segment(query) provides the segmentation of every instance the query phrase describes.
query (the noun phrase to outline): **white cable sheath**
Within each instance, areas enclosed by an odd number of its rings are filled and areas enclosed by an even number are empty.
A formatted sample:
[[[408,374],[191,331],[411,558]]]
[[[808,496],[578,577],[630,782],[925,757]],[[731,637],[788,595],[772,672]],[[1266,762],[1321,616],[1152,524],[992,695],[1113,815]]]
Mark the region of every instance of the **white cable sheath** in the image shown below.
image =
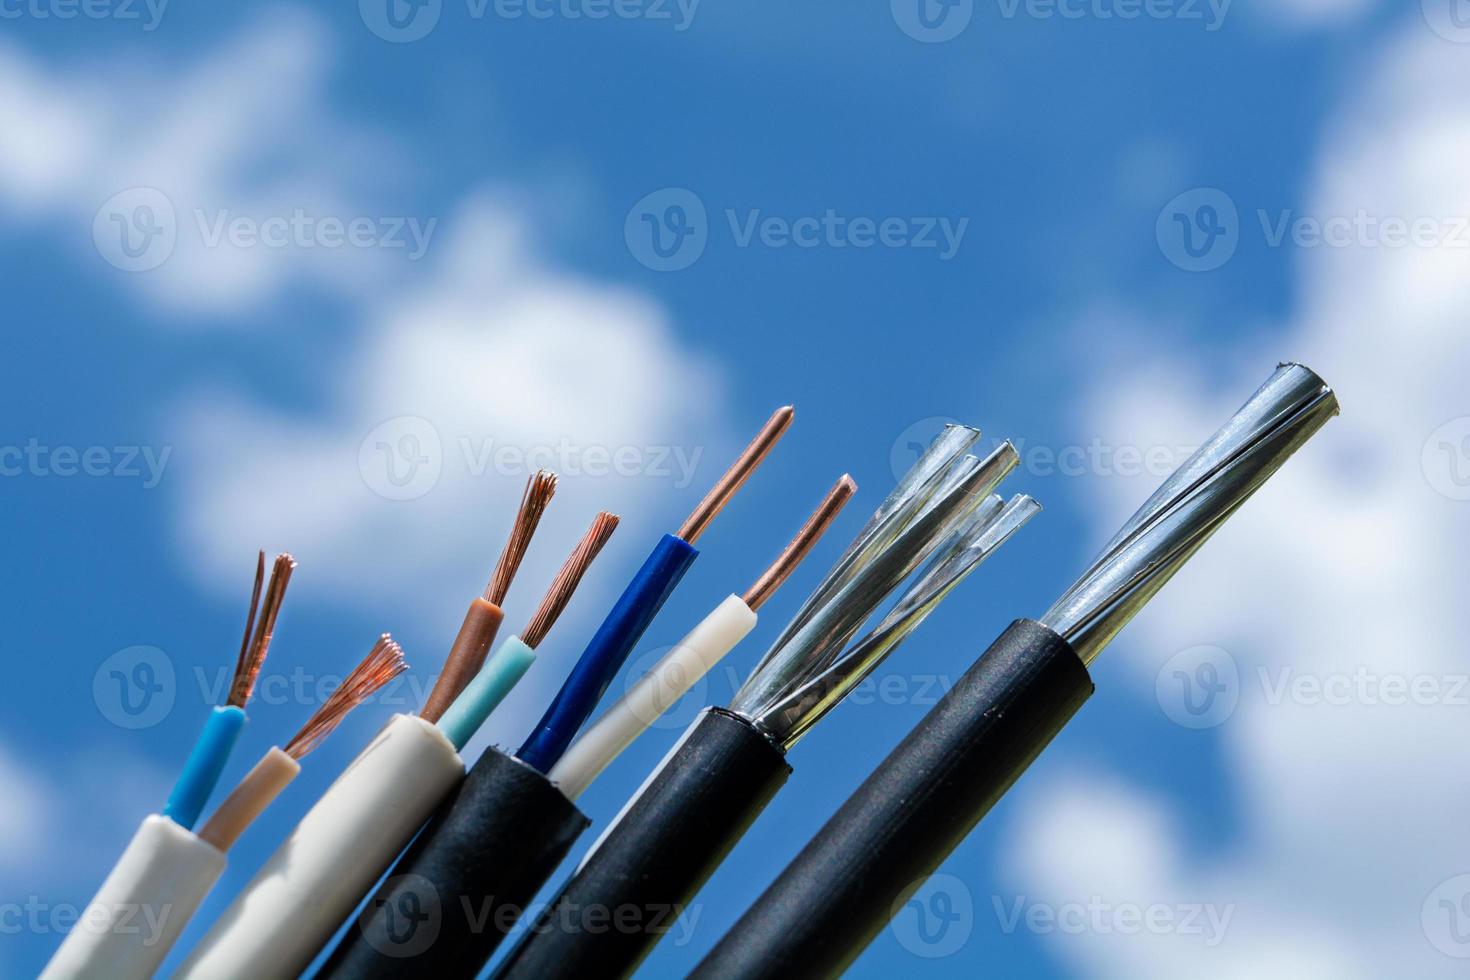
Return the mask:
[[[756,626],[757,616],[740,596],[732,595],[722,602],[569,748],[548,775],[569,800],[576,800],[605,767],[649,726],[666,711]]]
[[[224,854],[165,816],[149,815],[41,975],[42,980],[78,980],[105,977],[109,980],[147,980],[157,969],[227,864]]]
[[[463,777],[463,765],[451,742],[432,724],[414,715],[396,715],[325,793],[200,942],[174,977],[195,980],[267,980],[299,977],[447,793]]]

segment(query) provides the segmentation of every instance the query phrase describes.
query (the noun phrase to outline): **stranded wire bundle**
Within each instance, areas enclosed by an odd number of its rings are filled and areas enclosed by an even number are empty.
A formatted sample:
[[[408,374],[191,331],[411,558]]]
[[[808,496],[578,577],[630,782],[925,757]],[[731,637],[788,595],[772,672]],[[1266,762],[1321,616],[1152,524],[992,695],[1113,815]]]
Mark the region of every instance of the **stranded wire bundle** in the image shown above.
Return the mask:
[[[390,873],[321,970],[322,977],[375,977],[399,975],[474,976],[589,822],[547,772],[555,770],[605,690],[697,554],[693,544],[773,448],[794,417],[789,405],[775,412],[674,535],[665,534],[601,625],[545,714],[515,756],[489,748]],[[714,613],[711,628],[693,639],[653,683],[678,686],[678,673],[703,659],[712,662],[754,625],[752,608],[741,613],[728,604]],[[817,514],[750,594],[758,606],[807,550],[852,490],[841,480]],[[580,781],[590,781],[600,760],[604,764],[642,729],[623,717],[595,736],[597,748],[570,754]],[[639,705],[661,699],[647,689],[634,700]]]
[[[1130,518],[1098,558],[1039,621],[1015,621],[848,800],[695,970],[695,977],[740,978],[836,975],[846,968],[1016,780],[1093,692],[1087,666],[1219,526],[1339,410],[1333,391],[1303,365],[1286,364]]]
[[[275,558],[262,606],[261,591],[264,574],[264,552],[260,552],[245,630],[226,704],[213,709],[164,807],[163,814],[184,829],[192,828],[219,779],[246,720],[245,709],[268,651],[285,592],[296,563],[288,553]]]
[[[400,648],[385,634],[361,663],[323,703],[284,749],[272,748],[220,806],[196,835],[165,815],[148,815],[89,907],[86,926],[75,927],[41,975],[51,980],[88,977],[144,978],[152,976],[223,871],[226,853],[235,840],[300,771],[299,761],[322,742],[347,714],[407,668]],[[124,910],[156,915],[163,928],[160,934],[146,941],[138,930],[115,928],[113,921],[92,921],[93,914],[109,917]],[[255,667],[247,673],[252,685],[264,653],[248,660]],[[278,590],[274,601],[267,604],[268,610],[279,606]],[[250,649],[251,632],[247,624],[246,645]],[[268,646],[270,628],[262,633]],[[259,574],[254,598],[259,599]],[[234,690],[248,697],[238,684]]]
[[[203,978],[298,977],[464,770],[453,738],[473,733],[465,715],[483,718],[528,666],[536,647],[564,610],[581,579],[618,524],[615,515],[600,513],[561,569],[522,636],[509,638],[479,672],[495,674],[495,682],[479,687],[472,678],[436,725],[416,716],[398,714],[326,792],[197,945],[175,976]],[[453,715],[458,717],[453,737],[440,726]]]
[[[650,908],[678,915],[782,785],[791,771],[785,752],[882,661],[933,610],[941,599],[1039,509],[1028,496],[1005,502],[991,492],[1019,461],[1009,442],[982,461],[966,453],[979,437],[978,430],[953,425],[936,441],[881,506],[764,657],[729,709],[711,708],[702,713],[582,861],[575,874],[499,968],[498,977],[622,976],[634,971],[668,926],[646,918]],[[868,635],[848,645],[875,609],[928,560],[929,566]],[[610,915],[638,909],[638,928],[602,929],[579,920],[584,909]]]

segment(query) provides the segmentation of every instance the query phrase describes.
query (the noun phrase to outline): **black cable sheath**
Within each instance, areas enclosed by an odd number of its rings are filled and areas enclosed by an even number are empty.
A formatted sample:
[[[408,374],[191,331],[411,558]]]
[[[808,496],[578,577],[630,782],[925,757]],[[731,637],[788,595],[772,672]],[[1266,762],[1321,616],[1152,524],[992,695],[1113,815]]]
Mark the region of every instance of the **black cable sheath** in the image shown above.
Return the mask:
[[[684,911],[691,900],[792,772],[779,748],[744,719],[718,707],[704,711],[675,750],[497,970],[496,978],[604,978],[630,975]]]
[[[690,975],[702,980],[836,976],[852,963],[903,904],[997,802],[1094,691],[1087,668],[1064,639],[1038,622],[1020,619],[1010,626],[856,791]]]
[[[399,860],[343,938],[316,977],[356,980],[396,977],[474,978],[590,821],[546,777],[528,765],[497,750],[488,749]]]

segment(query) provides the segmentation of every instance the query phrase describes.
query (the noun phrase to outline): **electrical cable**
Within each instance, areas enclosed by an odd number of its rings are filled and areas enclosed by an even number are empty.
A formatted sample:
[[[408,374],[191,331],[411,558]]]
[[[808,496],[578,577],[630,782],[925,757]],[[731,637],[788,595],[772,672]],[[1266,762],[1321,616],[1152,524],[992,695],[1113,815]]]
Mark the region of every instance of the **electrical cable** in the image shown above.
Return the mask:
[[[474,976],[590,821],[544,773],[554,766],[695,556],[693,544],[766,456],[790,424],[794,411],[788,406],[776,411],[674,535],[666,534],[605,619],[536,729],[516,757],[488,748],[404,854],[322,968],[318,977],[378,977],[400,975]],[[424,910],[434,908],[432,928],[419,928]]]
[[[419,714],[427,721],[436,722],[470,682],[480,674],[503,619],[502,605],[546,508],[557,487],[557,475],[539,469],[528,480],[508,539],[482,595],[472,600],[443,667]]]
[[[1012,624],[846,802],[695,969],[701,979],[837,975],[847,968],[1046,747],[1094,691],[1087,665],[1221,524],[1338,411],[1336,396],[1320,377],[1299,364],[1283,364],[1231,419],[1162,485],[1039,622],[1022,619]]]
[[[464,688],[438,721],[438,726],[459,751],[463,747],[534,662],[535,650],[565,608],[584,574],[618,525],[618,517],[606,512],[600,512],[585,536],[564,564],[531,621],[521,635],[508,638],[485,665]]]
[[[506,665],[533,660],[534,651],[564,611],[583,576],[617,526],[617,516],[600,511],[558,573],[521,637],[511,636],[480,673],[493,675],[485,685],[474,678],[436,725],[418,716],[398,715],[332,785],[201,940],[175,976],[201,978],[291,978],[298,977],[465,772],[458,750],[493,708],[525,670]],[[259,778],[267,783],[275,777],[266,772]],[[233,815],[224,827],[239,822]]]
[[[407,668],[400,648],[385,634],[361,663],[324,702],[283,750],[272,747],[195,835],[163,815],[147,815],[125,851],[41,975],[48,980],[81,980],[104,976],[114,980],[145,980],[153,976],[226,866],[225,853],[243,831],[300,771],[299,760],[317,746],[350,711]],[[157,931],[151,934],[129,920],[157,922]]]
[[[1006,504],[991,492],[1020,461],[1014,447],[1006,442],[983,461],[965,454],[980,433],[955,426],[942,434],[886,499],[753,672],[729,708],[709,708],[699,716],[590,849],[570,879],[499,966],[496,977],[625,976],[635,970],[792,773],[786,751],[909,635],[949,592],[1037,511],[1036,503],[1023,495]],[[849,645],[868,618],[926,561],[930,562],[872,631]],[[604,928],[592,915],[623,917],[619,928]]]
[[[275,560],[262,605],[261,591],[264,574],[264,551],[258,554],[254,585],[241,647],[225,704],[213,708],[185,763],[161,813],[186,830],[191,829],[217,784],[246,720],[245,708],[253,692],[258,675],[269,648],[287,585],[296,564],[289,554],[281,554]]]
[[[635,645],[698,554],[693,544],[760,464],[791,424],[795,410],[787,405],[777,410],[685,521],[676,535],[665,534],[603,622],[537,725],[515,755],[519,760],[545,774],[556,763],[587,719]]]
[[[604,769],[652,723],[666,711],[755,628],[759,608],[791,574],[857,489],[852,478],[844,473],[773,564],[757,580],[743,596],[729,595],[574,743],[547,775],[569,799],[575,801]]]

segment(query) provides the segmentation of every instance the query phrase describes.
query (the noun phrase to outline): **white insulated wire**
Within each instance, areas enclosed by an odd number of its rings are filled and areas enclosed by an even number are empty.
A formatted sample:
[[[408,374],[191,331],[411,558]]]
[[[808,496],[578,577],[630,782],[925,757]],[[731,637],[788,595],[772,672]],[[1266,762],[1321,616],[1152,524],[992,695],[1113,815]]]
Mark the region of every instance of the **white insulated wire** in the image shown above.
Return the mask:
[[[145,980],[152,977],[226,866],[226,855],[165,816],[148,815],[114,867],[41,974],[42,980],[92,980],[103,977],[113,980]]]
[[[323,795],[199,943],[174,977],[192,980],[292,980],[301,975],[447,793],[463,778],[463,765],[451,742],[431,723],[412,715],[396,715]]]
[[[758,618],[740,596],[730,595],[710,613],[571,746],[548,775],[569,800],[576,800],[604,768],[754,629]]]

